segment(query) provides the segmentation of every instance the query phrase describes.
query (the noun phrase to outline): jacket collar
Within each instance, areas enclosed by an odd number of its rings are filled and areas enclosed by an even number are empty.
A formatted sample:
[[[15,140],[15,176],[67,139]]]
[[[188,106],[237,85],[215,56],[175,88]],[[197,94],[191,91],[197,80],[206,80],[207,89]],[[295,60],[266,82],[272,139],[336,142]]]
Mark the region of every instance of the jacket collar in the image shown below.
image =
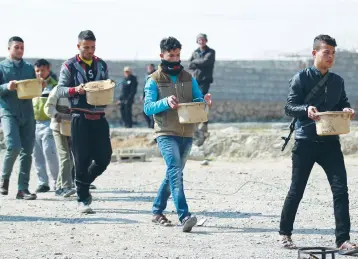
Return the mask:
[[[316,75],[317,75],[321,77],[323,76],[322,73],[317,69],[319,68],[316,68],[313,64],[311,67],[312,72]],[[331,72],[329,70],[328,69],[327,73]]]
[[[3,63],[4,66],[9,67],[17,68],[14,63],[14,61],[9,58],[6,58],[4,62]],[[19,68],[23,67],[24,61],[22,58],[19,65]]]

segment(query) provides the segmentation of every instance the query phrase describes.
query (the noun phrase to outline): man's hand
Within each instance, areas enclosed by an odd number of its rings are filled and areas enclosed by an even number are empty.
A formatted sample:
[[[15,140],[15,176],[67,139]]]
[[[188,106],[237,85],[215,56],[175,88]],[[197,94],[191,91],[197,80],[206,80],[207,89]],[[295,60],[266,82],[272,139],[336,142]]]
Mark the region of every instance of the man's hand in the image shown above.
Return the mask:
[[[7,89],[10,91],[14,91],[18,88],[16,86],[16,82],[14,79],[13,81],[9,81],[8,86],[7,84]]]
[[[60,123],[62,119],[61,117],[61,113],[56,113],[55,116],[56,122]]]
[[[320,120],[319,116],[316,115],[317,111],[318,112],[317,108],[313,106],[309,106],[307,110],[308,114],[308,117],[313,120],[315,121],[319,121]]]
[[[55,116],[56,121],[59,123],[63,120],[65,120],[70,121],[71,119],[71,114],[57,113]]]
[[[83,84],[80,85],[76,87],[75,86],[76,93],[81,94],[79,95],[84,95],[85,93],[85,91],[83,87]]]
[[[176,96],[172,95],[168,97],[167,100],[167,101],[169,105],[172,109],[176,109],[178,106],[178,102]]]
[[[47,85],[47,83],[44,79],[40,78],[41,84],[42,82],[42,86],[44,89]]]
[[[346,112],[351,113],[351,119],[352,121],[355,117],[355,113],[354,109],[350,108],[345,108],[344,107],[343,112]]]
[[[121,104],[121,101],[119,100],[117,100],[116,104],[119,105]]]
[[[212,103],[211,94],[209,93],[205,95],[204,98],[204,99],[210,108],[212,105]]]

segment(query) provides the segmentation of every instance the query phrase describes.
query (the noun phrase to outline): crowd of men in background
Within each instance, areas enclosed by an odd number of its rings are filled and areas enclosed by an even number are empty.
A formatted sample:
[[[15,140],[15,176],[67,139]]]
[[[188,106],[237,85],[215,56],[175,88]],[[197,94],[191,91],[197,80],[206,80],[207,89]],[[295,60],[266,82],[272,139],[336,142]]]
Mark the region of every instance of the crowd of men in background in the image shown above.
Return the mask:
[[[36,193],[43,193],[54,189],[57,196],[69,197],[75,193],[75,177],[74,158],[71,152],[71,138],[60,134],[59,123],[63,120],[70,120],[69,109],[70,105],[67,98],[60,98],[56,93],[59,79],[54,71],[52,71],[50,62],[44,59],[37,60],[33,66],[23,60],[24,48],[24,41],[19,37],[11,37],[8,42],[9,58],[3,61],[0,67],[0,97],[6,96],[7,102],[2,104],[2,117],[1,121],[3,130],[8,136],[5,140],[7,146],[0,185],[0,194],[8,195],[10,175],[15,161],[18,155],[20,156],[20,171],[17,198],[27,200],[37,199]],[[215,60],[215,51],[207,46],[207,35],[201,33],[195,38],[199,48],[194,50],[189,60],[189,70],[197,81],[201,90],[204,95],[208,93],[210,85],[213,81],[213,72]],[[138,82],[137,77],[131,67],[126,66],[123,71],[124,79],[119,83],[120,91],[117,103],[120,110],[122,125],[126,128],[133,128],[132,109],[137,92]],[[15,82],[23,78],[43,78],[43,91],[41,96],[32,100],[20,100],[18,105],[16,100],[16,86]],[[33,160],[38,179],[38,186],[35,193],[31,193],[28,188],[29,171]],[[196,145],[202,145],[208,134],[207,122],[198,126],[195,136]],[[151,63],[146,65],[145,83],[156,70],[157,66]],[[148,128],[154,128],[154,121],[153,116],[148,116],[142,112]],[[33,110],[35,120],[33,124],[29,115]],[[140,100],[144,103],[145,95],[144,89]],[[91,184],[90,189],[97,188]],[[33,137],[31,131],[35,133]]]

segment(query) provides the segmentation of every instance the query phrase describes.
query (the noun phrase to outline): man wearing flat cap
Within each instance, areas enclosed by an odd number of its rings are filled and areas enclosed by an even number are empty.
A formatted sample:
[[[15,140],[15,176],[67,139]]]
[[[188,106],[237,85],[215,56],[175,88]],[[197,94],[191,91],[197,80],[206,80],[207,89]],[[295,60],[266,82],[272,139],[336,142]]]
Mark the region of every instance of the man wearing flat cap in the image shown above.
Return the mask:
[[[196,41],[199,46],[193,53],[189,61],[190,61],[189,68],[192,72],[193,77],[196,79],[203,94],[204,95],[209,92],[210,84],[213,83],[213,74],[215,59],[215,50],[207,46],[208,39],[206,34],[201,33],[197,35]],[[207,122],[200,124],[196,133],[195,139],[196,145],[201,146],[205,140],[208,135],[208,129]]]

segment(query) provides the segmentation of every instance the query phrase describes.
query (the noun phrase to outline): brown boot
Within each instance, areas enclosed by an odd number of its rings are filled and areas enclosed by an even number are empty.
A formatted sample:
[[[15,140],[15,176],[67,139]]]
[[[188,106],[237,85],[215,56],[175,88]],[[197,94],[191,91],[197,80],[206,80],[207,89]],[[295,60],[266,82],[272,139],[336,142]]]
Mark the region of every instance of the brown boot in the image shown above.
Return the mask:
[[[1,183],[0,188],[0,193],[3,195],[8,195],[9,181],[9,179],[2,179],[0,185]]]

